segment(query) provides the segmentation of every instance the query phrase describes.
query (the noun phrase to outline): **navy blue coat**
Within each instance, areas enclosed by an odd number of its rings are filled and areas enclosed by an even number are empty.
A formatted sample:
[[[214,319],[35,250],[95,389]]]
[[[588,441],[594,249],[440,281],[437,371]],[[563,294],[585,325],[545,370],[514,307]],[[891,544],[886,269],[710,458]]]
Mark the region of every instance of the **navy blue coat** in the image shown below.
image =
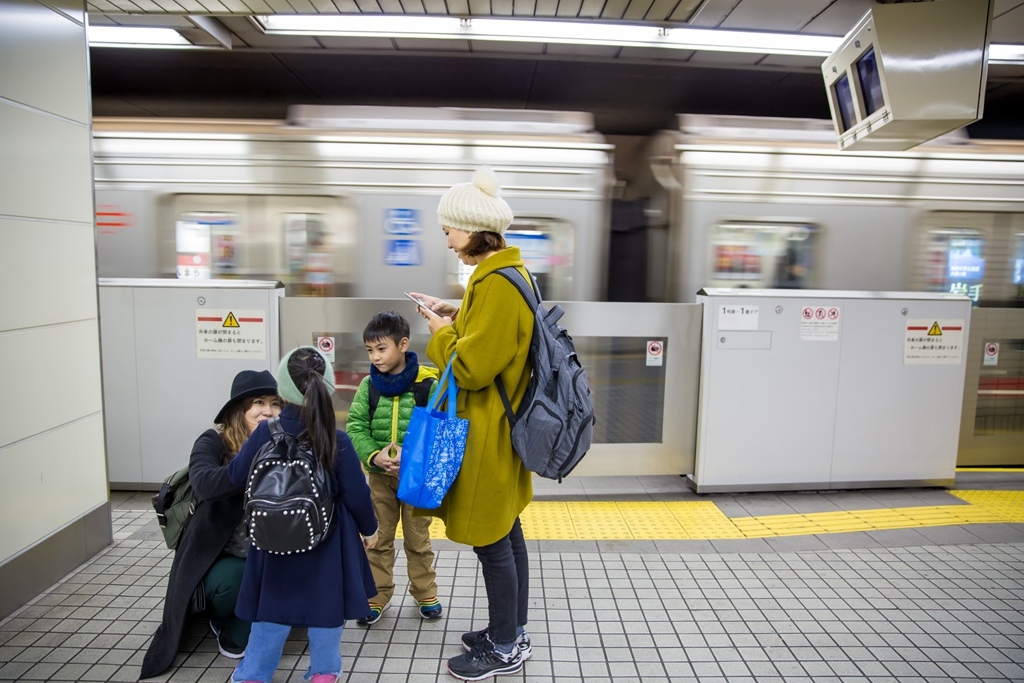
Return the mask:
[[[343,625],[345,620],[364,617],[369,612],[368,601],[377,592],[360,535],[370,536],[378,529],[369,490],[360,462],[348,436],[339,430],[334,473],[336,510],[333,530],[323,542],[311,551],[290,555],[270,554],[252,546],[248,552],[240,591],[235,612],[239,618],[252,622],[269,622],[294,626],[334,628]],[[255,430],[227,469],[232,483],[243,489],[253,460],[260,447],[270,439],[269,427],[264,421]],[[298,435],[304,428],[298,407],[287,404],[281,414],[282,429]]]

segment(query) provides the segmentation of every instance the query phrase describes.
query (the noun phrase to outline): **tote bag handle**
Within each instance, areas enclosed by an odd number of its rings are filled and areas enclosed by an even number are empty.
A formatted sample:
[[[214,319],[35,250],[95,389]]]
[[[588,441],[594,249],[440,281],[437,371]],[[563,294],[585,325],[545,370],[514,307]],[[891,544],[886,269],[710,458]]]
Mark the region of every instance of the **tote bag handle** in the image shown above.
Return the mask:
[[[439,409],[443,394],[447,403],[447,413],[448,417],[452,418],[456,417],[456,401],[458,390],[452,371],[452,366],[457,354],[453,353],[441,377],[438,382],[434,397],[430,407],[431,411]]]

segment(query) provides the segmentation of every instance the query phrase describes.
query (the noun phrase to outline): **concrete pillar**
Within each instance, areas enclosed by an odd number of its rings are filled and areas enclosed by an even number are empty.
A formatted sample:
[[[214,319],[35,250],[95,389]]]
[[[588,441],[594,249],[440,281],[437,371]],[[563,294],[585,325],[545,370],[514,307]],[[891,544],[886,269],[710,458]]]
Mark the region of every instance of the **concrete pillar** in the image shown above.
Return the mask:
[[[97,311],[90,97],[85,9],[82,0],[0,0],[0,617],[6,616],[111,542],[110,517],[106,470]]]

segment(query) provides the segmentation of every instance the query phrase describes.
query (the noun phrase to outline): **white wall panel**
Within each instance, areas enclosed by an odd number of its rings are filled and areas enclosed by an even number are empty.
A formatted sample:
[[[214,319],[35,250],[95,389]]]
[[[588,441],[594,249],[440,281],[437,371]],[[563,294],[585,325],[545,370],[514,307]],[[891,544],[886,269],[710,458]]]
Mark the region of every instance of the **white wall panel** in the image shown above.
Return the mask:
[[[107,502],[108,495],[104,462],[102,419],[99,414],[0,450],[0,468],[5,473],[0,479],[0,500],[4,501],[4,514],[0,516],[0,564],[92,510]]]
[[[85,222],[93,220],[93,188],[91,168],[91,137],[88,125],[79,125],[0,102],[0,148],[3,152],[4,162],[0,167],[0,214]],[[0,89],[0,96],[5,96],[4,90]]]
[[[0,16],[0,92],[5,98],[86,124],[89,117],[89,92],[86,69],[86,60],[82,58],[86,45],[85,26],[32,0],[5,0]]]
[[[92,318],[96,317],[95,267],[93,230],[91,225],[0,219],[0,270],[11,283],[17,283],[17,288],[5,296],[0,315],[0,331]]]
[[[87,321],[33,328],[0,334],[0,359],[4,359],[4,390],[0,392],[0,447],[101,411],[100,357],[97,324],[95,318]],[[98,446],[102,450],[102,438]]]
[[[41,4],[46,5],[65,14],[77,22],[84,25],[86,19],[86,15],[83,3],[79,0],[41,0]]]

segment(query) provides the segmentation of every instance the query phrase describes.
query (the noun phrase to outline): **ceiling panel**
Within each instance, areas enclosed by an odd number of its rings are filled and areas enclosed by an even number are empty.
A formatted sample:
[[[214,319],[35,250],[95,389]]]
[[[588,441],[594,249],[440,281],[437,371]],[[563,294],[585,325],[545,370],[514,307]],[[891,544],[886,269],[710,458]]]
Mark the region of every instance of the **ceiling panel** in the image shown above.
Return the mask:
[[[742,0],[721,24],[721,28],[734,29],[776,31],[786,32],[799,31],[808,24],[810,19],[816,16],[836,0],[788,0],[780,3],[761,0]]]
[[[874,3],[870,0],[844,0],[840,2],[833,2],[804,26],[801,32],[824,35],[845,35],[864,14],[868,12]]]
[[[1003,3],[1004,10],[999,14],[999,5],[993,27],[992,42],[1003,42],[1008,43],[1020,41],[1021,36],[1024,36],[1024,0],[1013,0],[1013,3],[1009,2]],[[1008,7],[1012,4],[1016,4],[1016,7]]]
[[[718,27],[735,8],[739,4],[740,0],[706,0],[697,10],[689,22],[693,26],[698,27],[711,28]],[[686,18],[674,14],[673,19],[682,21],[686,21]]]

